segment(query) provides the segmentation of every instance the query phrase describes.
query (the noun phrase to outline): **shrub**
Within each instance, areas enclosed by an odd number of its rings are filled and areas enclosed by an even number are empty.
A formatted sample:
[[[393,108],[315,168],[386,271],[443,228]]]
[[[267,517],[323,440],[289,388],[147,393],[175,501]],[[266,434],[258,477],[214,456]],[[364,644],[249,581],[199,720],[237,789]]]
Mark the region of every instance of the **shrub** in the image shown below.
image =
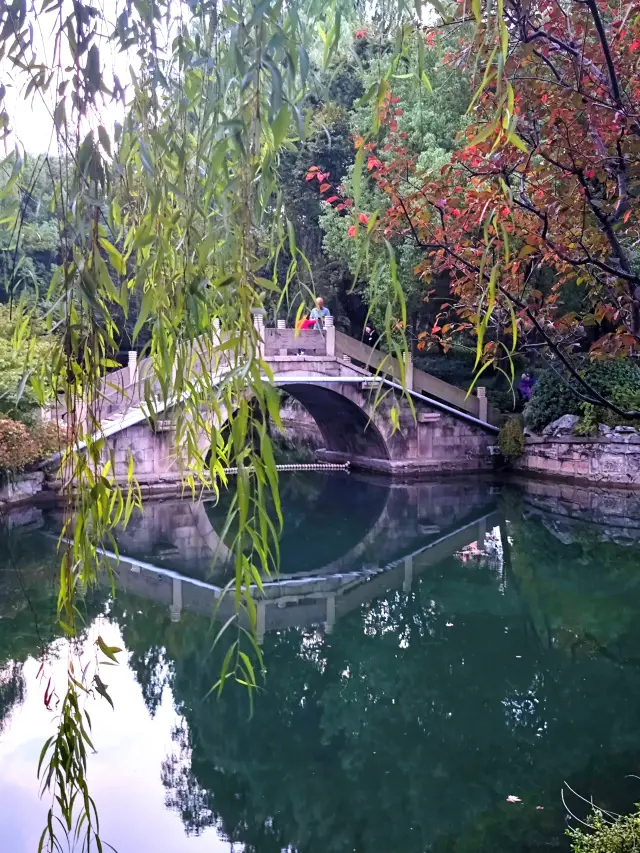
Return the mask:
[[[502,412],[510,412],[519,411],[522,406],[520,395],[512,389],[494,388],[487,388],[487,398],[491,406]]]
[[[20,317],[20,311],[12,311],[9,306],[3,304],[0,308],[0,417],[16,419],[31,425],[36,419],[40,404],[31,381],[23,382],[23,377],[28,370],[33,370],[37,375],[51,357],[53,345],[53,338],[45,334],[35,336],[27,343],[17,350],[14,346],[13,336]],[[45,392],[49,386],[46,380],[40,389]],[[42,323],[36,323],[36,328],[43,332]],[[22,393],[17,392],[22,386]]]
[[[623,409],[640,409],[640,367],[630,359],[625,358],[606,362],[592,362],[585,372],[585,378],[604,396]],[[607,408],[596,407],[595,416],[597,421],[612,426],[623,424],[633,424],[630,420],[622,418]]]
[[[64,437],[60,435],[59,428],[56,422],[50,421],[38,425],[30,432],[36,443],[38,452],[38,459],[44,459],[56,453],[61,449]]]
[[[607,817],[602,811],[597,810],[587,818],[587,822],[592,829],[591,833],[582,829],[572,829],[566,831],[571,838],[571,849],[576,853],[631,853],[638,850],[640,845],[640,812],[613,818]]]
[[[609,361],[589,362],[582,372],[583,377],[592,387],[609,400],[624,409],[633,409],[640,408],[640,368],[631,359],[623,358]],[[581,399],[554,371],[549,370],[541,373],[534,387],[532,398],[524,410],[525,424],[538,433],[548,424],[565,414],[582,414]],[[610,410],[602,407],[596,407],[593,416],[595,423],[605,423],[610,426],[633,423],[627,419],[621,418]],[[575,387],[575,380],[569,379],[569,383]]]
[[[588,402],[582,402],[580,405],[581,419],[575,429],[575,434],[583,436],[590,436],[596,433],[598,425],[597,414],[597,410],[595,406]]]
[[[39,452],[38,444],[24,424],[7,418],[0,418],[0,471],[5,473],[22,471],[25,467],[37,460]]]
[[[432,375],[442,380],[465,390],[471,385],[474,376],[473,361],[461,358],[454,355],[446,354],[419,353],[415,358],[414,363],[416,368]]]
[[[58,427],[55,422],[40,424],[31,430],[21,422],[0,416],[0,476],[20,472],[34,463],[50,456],[58,451],[61,445]]]
[[[542,372],[537,378],[531,399],[524,409],[525,424],[538,433],[548,424],[565,414],[578,414],[579,397],[572,392],[553,371],[548,370]]]
[[[504,459],[508,461],[520,457],[524,451],[525,443],[525,438],[520,418],[516,417],[510,417],[500,429],[499,438],[499,443],[500,451]]]

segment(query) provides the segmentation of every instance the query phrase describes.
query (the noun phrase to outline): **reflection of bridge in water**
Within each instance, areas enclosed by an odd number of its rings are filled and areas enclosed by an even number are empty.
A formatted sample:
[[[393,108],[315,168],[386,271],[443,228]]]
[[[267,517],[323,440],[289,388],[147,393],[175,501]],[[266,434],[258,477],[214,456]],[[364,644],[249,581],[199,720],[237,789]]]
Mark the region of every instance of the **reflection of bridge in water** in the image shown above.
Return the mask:
[[[399,487],[383,482],[350,476],[347,490],[344,475],[319,477],[313,492],[302,497],[283,483],[285,527],[281,541],[281,570],[277,578],[265,580],[263,596],[254,586],[251,591],[257,605],[259,638],[269,631],[282,630],[295,625],[322,625],[330,632],[336,619],[385,592],[401,587],[408,592],[414,577],[432,565],[471,546],[474,554],[482,552],[486,534],[500,523],[487,482],[466,486],[462,506],[459,484],[423,483]],[[223,527],[224,515],[203,502],[167,501],[150,503],[119,538],[120,558],[109,552],[122,589],[167,605],[174,621],[179,621],[183,610],[227,620],[234,612],[233,593],[223,595],[228,573],[225,558],[229,552],[215,530]]]

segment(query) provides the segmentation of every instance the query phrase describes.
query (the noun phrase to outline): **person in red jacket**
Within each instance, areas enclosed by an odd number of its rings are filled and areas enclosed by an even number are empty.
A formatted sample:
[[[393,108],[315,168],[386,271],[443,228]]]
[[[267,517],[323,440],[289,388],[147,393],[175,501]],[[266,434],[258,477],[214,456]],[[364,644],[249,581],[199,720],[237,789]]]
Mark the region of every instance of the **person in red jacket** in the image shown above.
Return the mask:
[[[298,322],[297,328],[300,330],[304,330],[314,328],[316,321],[315,319],[307,318]]]
[[[296,329],[300,331],[314,328],[316,324],[316,319],[306,318],[298,321],[296,325]],[[298,348],[297,353],[299,355],[304,355],[304,350]]]

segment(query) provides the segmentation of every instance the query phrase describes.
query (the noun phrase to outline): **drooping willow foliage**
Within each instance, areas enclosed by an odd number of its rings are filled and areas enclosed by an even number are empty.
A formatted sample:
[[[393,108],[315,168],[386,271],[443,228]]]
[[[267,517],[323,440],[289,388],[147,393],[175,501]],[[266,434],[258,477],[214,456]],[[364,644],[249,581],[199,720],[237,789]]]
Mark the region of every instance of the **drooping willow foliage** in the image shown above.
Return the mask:
[[[103,376],[114,367],[119,344],[115,316],[126,316],[134,302],[139,313],[133,340],[146,328],[151,332],[145,353],[154,367],[143,394],[149,420],[170,409],[184,485],[194,495],[201,486],[227,486],[233,491],[228,528],[235,530],[235,605],[247,613],[249,628],[230,641],[219,685],[231,676],[254,690],[261,657],[254,639],[255,607],[248,588],[277,565],[278,529],[266,507],[273,502],[278,510],[278,480],[267,425],[268,416],[278,419],[278,407],[253,316],[269,290],[281,295],[306,263],[295,241],[295,224],[286,221],[278,183],[280,153],[305,138],[305,94],[314,86],[314,67],[327,66],[349,23],[369,18],[383,31],[397,30],[396,46],[380,75],[395,74],[409,33],[424,20],[423,10],[396,0],[381,3],[311,0],[127,0],[104,4],[65,0],[13,0],[0,6],[0,74],[20,87],[23,95],[48,103],[58,148],[55,207],[59,229],[59,263],[46,295],[47,320],[58,344],[47,365],[35,365],[30,380],[45,405],[45,388],[52,388],[65,418],[60,467],[67,516],[63,530],[58,609],[61,624],[72,638],[78,632],[78,594],[96,581],[101,566],[100,546],[114,541],[114,531],[142,502],[132,456],[127,479],[118,481],[102,429]],[[58,829],[101,850],[97,813],[84,778],[90,723],[81,706],[88,691],[106,692],[97,670],[91,683],[71,664],[57,732],[42,752],[44,788],[58,798],[58,813],[52,807],[40,847],[56,850]],[[17,150],[5,196],[15,196],[15,233],[18,241],[23,201],[18,190],[22,158]],[[18,316],[16,346],[24,346],[30,334],[31,309],[18,293],[11,293]],[[107,101],[126,102],[123,121],[113,129],[101,116]],[[12,117],[4,99],[0,105],[0,133],[5,143],[12,141]],[[277,259],[284,251],[291,259],[286,281],[276,280]],[[385,97],[385,80],[370,94],[374,129],[377,101]],[[239,475],[228,485],[223,468],[237,465]],[[128,68],[126,87],[109,65]],[[118,652],[100,644],[100,653],[110,659]],[[362,168],[362,156],[356,160],[355,186]]]

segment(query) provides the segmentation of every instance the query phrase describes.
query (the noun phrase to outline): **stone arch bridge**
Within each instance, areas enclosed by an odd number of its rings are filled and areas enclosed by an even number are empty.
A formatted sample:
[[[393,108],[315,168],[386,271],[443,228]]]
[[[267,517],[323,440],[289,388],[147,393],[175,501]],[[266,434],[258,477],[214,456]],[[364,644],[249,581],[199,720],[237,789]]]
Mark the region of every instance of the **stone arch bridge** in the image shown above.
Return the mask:
[[[409,359],[402,366],[393,358],[335,330],[330,319],[325,329],[300,331],[282,327],[265,329],[260,315],[255,316],[261,340],[261,355],[273,374],[273,382],[302,404],[319,426],[326,447],[318,453],[324,461],[350,463],[352,467],[394,475],[408,476],[438,472],[475,471],[490,468],[489,448],[496,440],[495,414],[488,405],[483,387],[468,397],[464,391],[414,368]],[[151,424],[143,397],[142,385],[149,378],[150,359],[137,362],[135,353],[131,353],[128,366],[107,376],[101,394],[101,434],[106,438],[116,477],[125,478],[132,453],[139,482],[150,486],[178,481],[184,464],[171,427],[171,409],[155,409],[155,427]],[[399,410],[399,425],[394,429],[390,413],[392,406]],[[414,412],[403,394],[399,378],[404,374],[404,389],[413,402]],[[380,385],[385,392],[379,405],[372,404]]]

